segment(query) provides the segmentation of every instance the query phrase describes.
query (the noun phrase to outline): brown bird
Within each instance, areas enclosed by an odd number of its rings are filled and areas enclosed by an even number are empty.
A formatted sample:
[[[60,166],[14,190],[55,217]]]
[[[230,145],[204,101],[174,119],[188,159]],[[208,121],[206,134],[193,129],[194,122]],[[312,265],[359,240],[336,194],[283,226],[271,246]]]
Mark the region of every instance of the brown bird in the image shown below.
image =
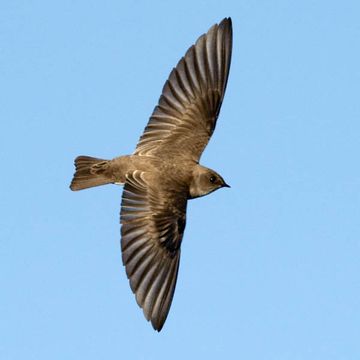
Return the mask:
[[[73,191],[111,183],[124,185],[120,215],[122,260],[138,305],[142,308],[146,318],[157,331],[161,330],[167,317],[174,293],[179,266],[181,244],[185,227],[187,200],[206,195],[222,187],[229,187],[218,173],[199,164],[200,157],[214,130],[225,92],[230,66],[232,47],[232,24],[230,18],[226,18],[213,26],[191,46],[172,71],[163,88],[161,97],[132,155],[116,157],[112,160],[105,160],[81,155],[75,159],[76,172],[70,186]]]

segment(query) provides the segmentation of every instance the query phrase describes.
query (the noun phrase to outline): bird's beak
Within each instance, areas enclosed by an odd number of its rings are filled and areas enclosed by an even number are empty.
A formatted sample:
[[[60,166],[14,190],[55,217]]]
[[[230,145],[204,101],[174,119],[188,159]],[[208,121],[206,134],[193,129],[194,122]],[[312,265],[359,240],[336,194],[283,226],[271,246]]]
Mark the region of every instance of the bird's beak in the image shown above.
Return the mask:
[[[224,182],[223,187],[231,188],[231,186],[225,183]]]

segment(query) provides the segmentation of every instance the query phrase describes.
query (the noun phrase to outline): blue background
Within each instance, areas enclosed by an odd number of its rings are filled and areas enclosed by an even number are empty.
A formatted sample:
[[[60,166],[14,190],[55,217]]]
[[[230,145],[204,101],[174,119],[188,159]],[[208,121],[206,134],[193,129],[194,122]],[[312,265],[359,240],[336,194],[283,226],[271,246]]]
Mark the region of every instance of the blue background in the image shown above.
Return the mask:
[[[360,140],[360,3],[356,1],[214,1],[110,1],[1,1],[0,6],[0,157],[1,161],[0,224],[0,359],[7,359],[274,359],[360,359],[360,173],[359,166]],[[74,193],[68,188],[73,172],[73,158],[81,154],[106,158],[131,153],[156,103],[169,72],[190,45],[211,26],[226,16],[232,16],[234,29],[234,47],[229,83],[216,131],[202,158],[202,163],[218,171],[232,187],[190,202],[177,288],[169,317],[162,332],[156,333],[145,320],[130,290],[121,261],[119,246],[119,211],[122,188],[110,186]]]

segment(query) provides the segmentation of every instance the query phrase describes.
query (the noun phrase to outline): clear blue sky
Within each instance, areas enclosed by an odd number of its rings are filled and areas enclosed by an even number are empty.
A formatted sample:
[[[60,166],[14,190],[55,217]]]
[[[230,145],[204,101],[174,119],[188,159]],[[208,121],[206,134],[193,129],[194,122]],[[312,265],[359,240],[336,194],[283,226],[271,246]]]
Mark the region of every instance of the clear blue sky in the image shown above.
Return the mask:
[[[360,21],[360,3],[356,1],[217,1],[108,1],[2,1],[0,5],[0,156],[1,160],[0,227],[0,359],[160,359],[333,360],[360,359]],[[110,158],[118,155],[131,153],[156,103],[169,72],[190,45],[213,24],[226,16],[232,16],[234,29],[234,48],[228,88],[216,131],[202,158],[202,163],[217,170],[232,187],[190,202],[177,288],[170,314],[162,332],[157,334],[145,320],[132,295],[121,263],[119,213],[122,188],[111,186],[73,193],[68,188],[73,172],[73,158],[81,154]]]

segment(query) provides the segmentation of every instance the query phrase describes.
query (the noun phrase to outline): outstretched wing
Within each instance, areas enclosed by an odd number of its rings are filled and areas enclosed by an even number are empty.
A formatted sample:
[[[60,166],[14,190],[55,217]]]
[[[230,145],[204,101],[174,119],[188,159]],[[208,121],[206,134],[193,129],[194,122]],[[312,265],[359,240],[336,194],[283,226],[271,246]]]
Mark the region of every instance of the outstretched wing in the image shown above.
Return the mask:
[[[165,191],[153,188],[148,184],[152,182],[147,180],[147,173],[138,170],[129,175],[128,173],[123,193],[121,208],[121,238],[122,257],[130,283],[131,288],[135,295],[138,304],[143,310],[146,319],[151,322],[155,330],[160,331],[166,319],[171,305],[176,283],[180,258],[180,247],[185,226],[187,200],[185,196],[173,196]]]
[[[207,33],[201,36],[194,45],[189,48],[185,55],[173,70],[165,84],[158,104],[155,108],[135,151],[136,155],[151,155],[173,157],[180,155],[194,161],[198,161],[215,128],[225,91],[230,67],[232,44],[232,24],[230,18],[225,18],[220,24],[212,26]]]

